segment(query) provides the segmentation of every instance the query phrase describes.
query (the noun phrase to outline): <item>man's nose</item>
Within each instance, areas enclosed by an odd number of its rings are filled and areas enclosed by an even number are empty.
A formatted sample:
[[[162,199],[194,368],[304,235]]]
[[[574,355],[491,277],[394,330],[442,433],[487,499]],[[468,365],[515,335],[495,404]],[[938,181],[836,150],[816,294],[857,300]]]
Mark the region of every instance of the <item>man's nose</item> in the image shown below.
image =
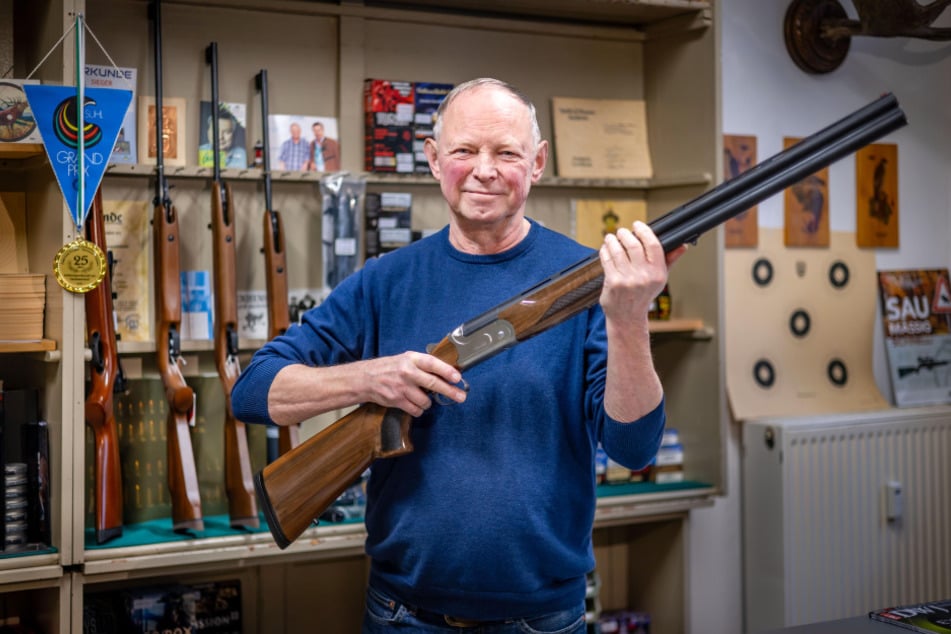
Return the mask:
[[[492,178],[496,173],[496,158],[492,153],[483,151],[478,153],[476,157],[476,161],[474,170],[474,174],[479,178]]]

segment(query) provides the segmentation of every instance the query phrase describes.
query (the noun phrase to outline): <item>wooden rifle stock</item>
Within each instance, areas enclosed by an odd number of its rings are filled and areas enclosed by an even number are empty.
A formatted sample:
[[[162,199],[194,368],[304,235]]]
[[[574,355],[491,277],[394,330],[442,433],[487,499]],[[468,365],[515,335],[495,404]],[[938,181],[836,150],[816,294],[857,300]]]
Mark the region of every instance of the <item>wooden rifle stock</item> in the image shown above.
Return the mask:
[[[181,360],[180,349],[181,300],[179,227],[177,213],[169,198],[164,169],[161,32],[161,0],[154,0],[149,6],[149,16],[153,24],[155,55],[155,86],[156,194],[154,199],[153,228],[153,249],[155,280],[157,368],[164,384],[169,411],[167,419],[167,444],[168,484],[171,495],[173,530],[182,532],[204,529],[198,480],[190,434],[190,421],[194,419],[195,396],[193,390],[186,383],[178,366]]]
[[[85,295],[87,337],[92,356],[90,372],[91,388],[85,402],[85,419],[94,436],[95,474],[95,534],[97,543],[101,545],[123,534],[122,483],[117,424],[114,415],[114,392],[125,392],[125,384],[118,357],[111,282],[112,272],[108,267],[101,283]],[[96,192],[88,219],[87,238],[107,253],[101,194],[101,190]]]
[[[214,344],[216,365],[223,390],[225,404],[224,427],[225,481],[229,507],[230,524],[232,528],[255,528],[259,526],[258,512],[253,487],[251,461],[245,424],[234,418],[231,401],[231,391],[240,374],[236,291],[236,242],[234,213],[230,184],[223,182],[220,171],[220,143],[218,133],[219,108],[217,66],[217,44],[213,42],[206,48],[206,61],[211,67],[213,166],[211,217],[213,256],[215,314],[214,319]]]
[[[255,78],[257,90],[261,93],[263,146],[262,153],[265,201],[265,210],[263,218],[263,251],[265,258],[265,267],[268,308],[269,340],[281,335],[290,327],[290,318],[284,229],[280,213],[273,209],[272,202],[269,146],[267,70],[263,68]],[[299,444],[299,424],[279,427],[277,454],[282,456]]]
[[[413,450],[409,439],[410,417],[402,412],[367,403],[309,439],[258,473],[254,479],[273,538],[282,549],[294,541],[375,458],[396,456]],[[666,253],[673,250],[825,166],[853,152],[907,123],[893,96],[885,96],[762,163],[650,223]],[[427,351],[460,370],[464,369],[564,321],[598,302],[604,274],[597,253],[460,326]]]

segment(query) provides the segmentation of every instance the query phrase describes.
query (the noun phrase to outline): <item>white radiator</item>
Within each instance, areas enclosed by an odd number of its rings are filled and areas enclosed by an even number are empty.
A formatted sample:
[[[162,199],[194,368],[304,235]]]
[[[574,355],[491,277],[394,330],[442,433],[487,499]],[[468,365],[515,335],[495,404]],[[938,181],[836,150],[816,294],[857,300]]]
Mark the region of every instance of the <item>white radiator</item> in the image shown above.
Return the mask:
[[[744,571],[746,632],[750,632],[854,616],[892,605],[951,598],[951,408],[939,407],[802,418],[758,420],[743,423],[743,511]]]

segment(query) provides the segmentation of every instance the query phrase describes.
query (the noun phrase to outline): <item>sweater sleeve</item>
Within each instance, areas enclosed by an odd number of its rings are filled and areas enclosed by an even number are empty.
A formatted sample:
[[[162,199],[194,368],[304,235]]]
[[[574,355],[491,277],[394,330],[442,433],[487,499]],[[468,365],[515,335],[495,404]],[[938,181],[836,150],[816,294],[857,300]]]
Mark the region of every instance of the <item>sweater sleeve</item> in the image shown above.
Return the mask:
[[[602,444],[607,454],[614,460],[628,468],[635,470],[644,468],[656,455],[661,443],[666,420],[665,403],[663,399],[656,408],[635,422],[625,423],[615,421],[606,415],[602,438]]]

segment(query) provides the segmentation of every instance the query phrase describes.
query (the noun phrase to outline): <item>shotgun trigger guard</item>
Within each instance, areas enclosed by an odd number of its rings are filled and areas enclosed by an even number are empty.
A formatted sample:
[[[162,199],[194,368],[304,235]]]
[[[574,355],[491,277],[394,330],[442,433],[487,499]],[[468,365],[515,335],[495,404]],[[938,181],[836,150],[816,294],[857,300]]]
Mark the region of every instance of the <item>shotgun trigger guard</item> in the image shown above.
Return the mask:
[[[436,402],[441,405],[452,405],[456,403],[442,394],[436,393],[433,397]],[[456,385],[460,388],[467,393],[469,392],[470,384],[462,377]]]
[[[450,333],[449,338],[456,349],[458,358],[457,367],[464,369],[517,343],[515,330],[511,323],[503,319],[496,319],[485,325],[470,331],[464,325],[458,327]]]

